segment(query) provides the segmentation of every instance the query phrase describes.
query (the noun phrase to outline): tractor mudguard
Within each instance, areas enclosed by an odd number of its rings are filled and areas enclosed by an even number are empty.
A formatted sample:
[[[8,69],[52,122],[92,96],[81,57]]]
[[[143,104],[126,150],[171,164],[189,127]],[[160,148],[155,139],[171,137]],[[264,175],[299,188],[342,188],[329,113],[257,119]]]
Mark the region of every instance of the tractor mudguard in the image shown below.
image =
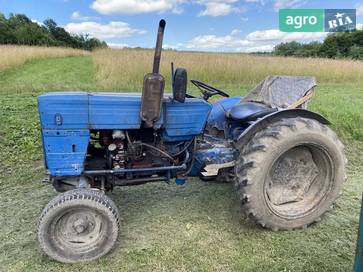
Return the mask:
[[[302,109],[289,109],[287,110],[283,110],[271,113],[258,120],[246,129],[240,135],[237,140],[240,144],[244,145],[248,143],[253,137],[257,132],[263,129],[271,123],[275,122],[283,118],[293,118],[300,117],[313,119],[323,124],[329,125],[330,123],[326,118],[317,113]]]

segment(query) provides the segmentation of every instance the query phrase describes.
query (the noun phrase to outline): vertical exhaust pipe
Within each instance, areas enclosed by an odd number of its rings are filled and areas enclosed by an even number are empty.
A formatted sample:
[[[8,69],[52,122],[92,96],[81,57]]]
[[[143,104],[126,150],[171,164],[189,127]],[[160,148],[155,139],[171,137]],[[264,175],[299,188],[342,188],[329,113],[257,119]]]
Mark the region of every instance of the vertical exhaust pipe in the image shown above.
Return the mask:
[[[148,128],[153,127],[154,124],[160,117],[161,108],[163,96],[165,81],[164,77],[159,74],[162,46],[164,31],[166,23],[165,20],[160,20],[159,24],[156,44],[153,64],[153,68],[152,73],[145,75],[144,80],[142,96],[141,100],[141,104],[140,117],[143,122],[143,126]]]
[[[160,20],[159,25],[158,31],[156,44],[154,57],[153,68],[153,73],[158,75],[159,71],[161,56],[162,47],[164,32],[166,23],[164,19]]]

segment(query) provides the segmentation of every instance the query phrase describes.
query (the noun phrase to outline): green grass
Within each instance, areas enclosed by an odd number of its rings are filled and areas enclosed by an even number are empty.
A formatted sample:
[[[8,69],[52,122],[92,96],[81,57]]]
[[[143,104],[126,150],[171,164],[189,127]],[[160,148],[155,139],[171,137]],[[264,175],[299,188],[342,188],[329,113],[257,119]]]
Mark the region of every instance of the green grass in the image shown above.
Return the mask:
[[[18,67],[0,72],[0,122],[2,127],[0,129],[0,143],[3,148],[0,149],[0,165],[4,165],[12,167],[12,165],[41,159],[40,137],[36,97],[40,94],[50,90],[54,91],[61,90],[89,90],[95,87],[94,74],[92,60],[90,57],[69,57],[65,58],[36,60],[26,63],[23,67]],[[0,172],[9,172],[8,168],[1,167]]]
[[[37,94],[50,90],[99,90],[91,57],[70,57],[66,58],[32,61],[20,67],[0,72],[0,263],[0,271],[351,271],[354,257],[363,174],[362,170],[363,154],[363,93],[358,84],[324,84],[319,87],[310,108],[327,116],[332,122],[333,127],[346,144],[349,161],[347,182],[342,195],[339,199],[334,210],[328,213],[321,222],[305,230],[286,232],[274,232],[263,229],[251,223],[241,215],[231,184],[204,183],[197,179],[190,179],[187,185],[182,187],[162,183],[116,189],[111,195],[119,208],[121,215],[121,225],[120,236],[114,250],[107,256],[89,264],[64,265],[51,260],[39,249],[36,240],[36,221],[42,209],[56,193],[51,187],[40,182],[43,177],[42,159],[36,99]],[[219,87],[230,86],[230,94],[244,94],[250,86],[235,86],[222,81]]]
[[[40,60],[35,60],[28,62],[23,66],[18,67],[0,72],[0,94],[16,94],[20,93],[35,94],[50,90],[85,90],[93,88],[95,85],[93,64],[91,57],[67,57],[65,58],[52,58]]]

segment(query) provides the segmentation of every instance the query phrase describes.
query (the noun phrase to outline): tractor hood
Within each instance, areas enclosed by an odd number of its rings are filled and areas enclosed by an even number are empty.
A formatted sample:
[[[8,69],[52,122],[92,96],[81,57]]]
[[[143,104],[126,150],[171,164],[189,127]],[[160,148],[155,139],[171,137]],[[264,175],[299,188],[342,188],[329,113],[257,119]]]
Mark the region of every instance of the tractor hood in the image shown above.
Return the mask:
[[[96,129],[140,129],[142,122],[140,116],[141,98],[141,94],[137,93],[98,93],[76,92],[50,92],[42,95],[38,97],[38,105],[42,129],[58,130],[69,129],[67,130]],[[164,140],[168,141],[187,140],[198,134],[202,133],[208,115],[211,108],[210,104],[199,98],[187,98],[184,103],[180,103],[170,98],[170,95],[163,95],[160,119],[154,125],[154,129],[163,129]]]

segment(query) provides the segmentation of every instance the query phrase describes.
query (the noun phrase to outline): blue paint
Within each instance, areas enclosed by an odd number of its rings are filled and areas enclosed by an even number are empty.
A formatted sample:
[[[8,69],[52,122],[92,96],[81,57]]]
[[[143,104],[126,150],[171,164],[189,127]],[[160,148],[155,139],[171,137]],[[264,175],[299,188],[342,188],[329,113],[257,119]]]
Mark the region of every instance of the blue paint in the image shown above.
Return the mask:
[[[88,129],[89,120],[88,119],[88,94],[84,92],[56,92],[54,93],[47,93],[42,95],[38,97],[38,108],[40,116],[41,125],[43,129]],[[61,124],[57,124],[57,120],[55,120],[61,118],[62,121]]]
[[[165,119],[163,126],[165,129],[163,135],[163,139],[170,142],[175,141],[189,140],[203,132],[208,115],[211,109],[211,105],[205,101],[201,99],[197,98],[186,98],[185,103],[180,103],[175,101],[171,101],[164,104]]]
[[[208,118],[207,122],[209,126],[216,128],[223,131],[226,129],[226,114],[235,104],[239,103],[242,98],[242,97],[237,96],[235,97],[231,97],[222,99],[215,102],[209,115]]]
[[[214,147],[209,149],[205,149],[197,150],[194,155],[195,157],[192,168],[191,173],[190,171],[189,176],[199,176],[206,164],[221,164],[230,162],[236,159],[237,154],[237,150],[236,150],[232,148],[219,145],[218,147]]]
[[[358,234],[357,246],[355,259],[354,270],[356,272],[362,272],[363,270],[363,195],[362,197],[362,203],[360,216],[360,220]]]
[[[239,122],[243,123],[251,121],[255,121],[255,120],[273,112],[277,111],[278,110],[274,108],[270,108],[265,105],[260,103],[248,102],[244,102],[236,105],[232,107],[228,114],[229,118]]]
[[[41,123],[43,129],[139,129],[141,125],[140,113],[141,101],[141,94],[103,93],[65,92],[56,92],[42,95],[38,97],[38,101]],[[164,127],[164,133],[165,141],[172,141],[187,140],[198,134],[202,133],[208,115],[212,105],[199,98],[187,98],[184,103],[179,103],[168,98],[164,98],[161,117],[155,125],[156,128]],[[59,125],[59,120],[63,121]]]
[[[141,102],[141,94],[127,94],[105,93],[91,93],[89,96],[89,124],[91,129],[139,129],[141,124],[140,112]]]
[[[186,182],[186,178],[182,178],[178,177],[175,179],[176,185],[184,185]]]
[[[141,94],[107,93],[65,92],[45,93],[38,97],[38,107],[40,116],[44,154],[47,168],[53,176],[77,176],[83,172],[89,137],[91,129],[139,129],[141,125],[140,113],[141,101]],[[184,103],[174,101],[168,97],[164,97],[161,116],[153,128],[161,128],[164,142],[173,142],[189,140],[203,132],[208,115],[211,109],[211,105],[200,98],[187,98]],[[76,148],[75,152],[72,147]]]
[[[83,172],[87,149],[90,136],[89,130],[43,130],[42,133],[43,147],[46,160],[46,165],[52,176],[75,176],[79,175]]]
[[[250,126],[248,123],[242,124],[238,122],[229,120],[228,124],[229,128],[227,132],[227,138],[230,139],[237,140],[242,133]]]

